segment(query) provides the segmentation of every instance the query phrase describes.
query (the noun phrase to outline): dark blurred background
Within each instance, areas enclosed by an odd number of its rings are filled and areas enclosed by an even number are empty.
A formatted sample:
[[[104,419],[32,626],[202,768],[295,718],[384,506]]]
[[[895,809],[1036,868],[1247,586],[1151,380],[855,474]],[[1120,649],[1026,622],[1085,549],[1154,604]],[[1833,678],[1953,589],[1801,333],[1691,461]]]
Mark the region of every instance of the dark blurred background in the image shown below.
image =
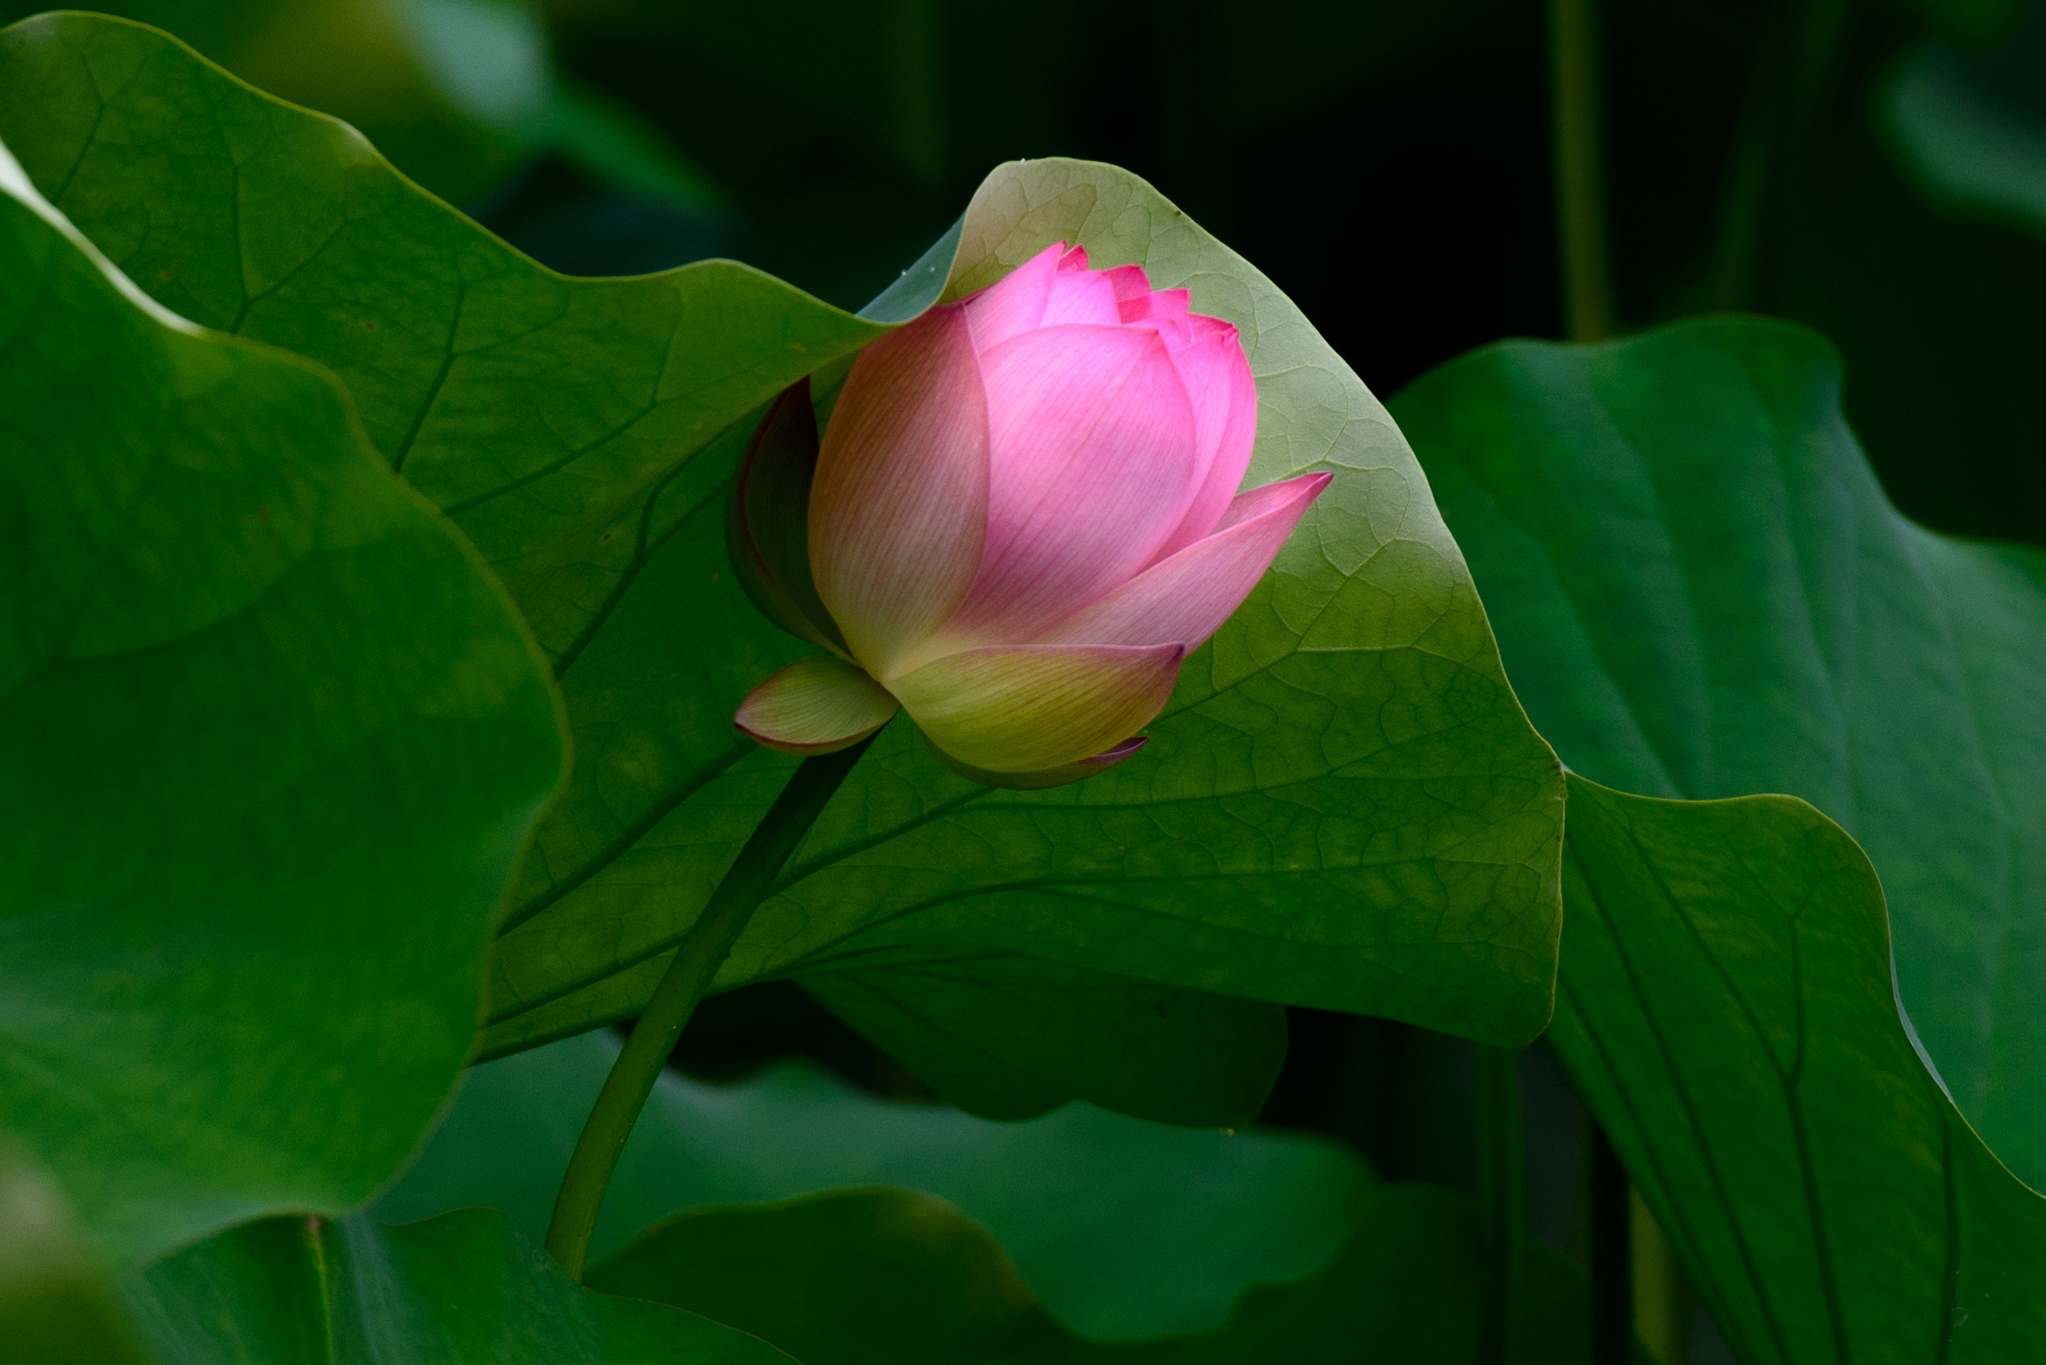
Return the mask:
[[[258,86],[355,122],[406,172],[547,264],[571,274],[628,274],[721,254],[747,261],[850,309],[871,297],[954,220],[989,167],[1015,157],[1066,155],[1112,160],[1140,173],[1273,277],[1381,397],[1458,352],[1506,336],[1558,336],[1561,323],[1550,147],[1548,13],[1541,0],[1113,0],[1043,12],[949,0],[131,0],[116,11],[169,29]],[[1620,331],[1709,310],[1776,312],[1815,325],[1845,353],[1847,411],[1893,499],[1914,518],[1945,532],[2046,542],[2046,5],[2027,0],[1599,0],[1607,217]],[[1264,1121],[1323,1130],[1358,1145],[1385,1174],[1472,1185],[1469,1051],[1454,1041],[1379,1021],[1295,1012],[1293,1050]],[[677,1055],[700,1076],[737,1077],[776,1055],[805,1052],[878,1093],[918,1095],[917,1081],[792,986],[775,984],[708,1001]],[[1538,1047],[1525,1059],[1532,1225],[1570,1246],[1583,1121],[1554,1058]],[[36,8],[0,0],[0,18]]]

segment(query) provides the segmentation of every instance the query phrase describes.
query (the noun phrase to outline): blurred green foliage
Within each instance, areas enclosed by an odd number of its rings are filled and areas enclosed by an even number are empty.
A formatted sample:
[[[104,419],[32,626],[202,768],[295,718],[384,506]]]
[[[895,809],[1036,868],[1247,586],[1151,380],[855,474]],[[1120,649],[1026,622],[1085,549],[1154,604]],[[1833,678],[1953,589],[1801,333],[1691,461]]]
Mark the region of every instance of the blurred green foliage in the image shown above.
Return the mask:
[[[351,122],[412,179],[446,200],[466,205],[493,190],[534,154],[557,153],[607,183],[686,208],[709,209],[723,202],[717,188],[645,120],[599,89],[562,75],[553,59],[543,13],[524,0],[112,0],[92,8],[167,29],[256,87]],[[0,0],[0,25],[51,7],[18,0]]]
[[[148,1358],[108,1284],[105,1272],[89,1251],[60,1189],[28,1152],[9,1138],[0,1135],[0,1341],[5,1341],[9,1359],[20,1365],[144,1365]]]
[[[988,1122],[936,1104],[878,1101],[807,1065],[784,1062],[735,1085],[706,1085],[671,1073],[662,1077],[622,1157],[593,1246],[596,1257],[611,1256],[651,1224],[685,1209],[758,1203],[853,1186],[901,1186],[939,1196],[977,1220],[1021,1268],[1035,1295],[1068,1325],[1091,1336],[1130,1338],[1210,1328],[1224,1322],[1237,1295],[1252,1284],[1309,1274],[1339,1249],[1374,1191],[1374,1177],[1356,1155],[1326,1139],[1284,1133],[1227,1133],[1158,1126],[1081,1104],[1021,1124]],[[410,1171],[373,1208],[382,1221],[405,1222],[473,1204],[500,1208],[537,1240],[581,1123],[620,1047],[614,1038],[594,1032],[481,1065]]]

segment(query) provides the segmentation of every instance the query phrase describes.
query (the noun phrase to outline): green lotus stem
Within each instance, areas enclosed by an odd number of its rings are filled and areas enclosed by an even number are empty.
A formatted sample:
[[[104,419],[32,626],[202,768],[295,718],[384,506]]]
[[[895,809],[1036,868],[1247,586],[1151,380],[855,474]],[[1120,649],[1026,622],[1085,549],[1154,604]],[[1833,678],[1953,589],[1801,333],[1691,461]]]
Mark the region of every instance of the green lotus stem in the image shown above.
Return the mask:
[[[680,944],[608,1076],[581,1133],[560,1187],[547,1234],[546,1249],[571,1277],[580,1282],[601,1206],[624,1146],[685,1024],[782,868],[871,741],[864,741],[837,752],[804,760],[753,833]]]
[[[1614,313],[1605,220],[1597,71],[1596,19],[1593,0],[1550,0],[1551,76],[1555,198],[1567,337],[1574,341],[1597,341],[1611,333]]]
[[[1474,1049],[1480,1186],[1490,1295],[1479,1360],[1501,1365],[1507,1358],[1521,1290],[1520,1246],[1524,1224],[1524,1176],[1517,1050],[1479,1046]]]
[[[1762,41],[1740,116],[1729,161],[1714,252],[1711,304],[1729,310],[1753,308],[1759,296],[1765,225],[1772,207],[1779,211],[1796,194],[1821,114],[1830,103],[1849,12],[1847,0],[1800,0],[1776,13]]]

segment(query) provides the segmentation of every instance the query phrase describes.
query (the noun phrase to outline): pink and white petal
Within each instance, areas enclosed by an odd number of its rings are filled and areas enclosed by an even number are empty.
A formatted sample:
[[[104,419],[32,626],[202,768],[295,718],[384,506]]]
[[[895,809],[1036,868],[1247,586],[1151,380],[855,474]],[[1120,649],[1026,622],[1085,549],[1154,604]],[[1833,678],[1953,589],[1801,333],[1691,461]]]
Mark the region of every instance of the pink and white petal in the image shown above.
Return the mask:
[[[993,773],[1029,773],[1061,768],[1111,749],[1156,716],[1170,695],[1185,651],[1174,645],[1151,648],[1025,645],[975,649],[939,658],[888,684],[931,743],[962,764]]]
[[[984,551],[989,483],[988,409],[966,317],[960,305],[945,305],[871,344],[855,361],[823,437],[808,508],[809,558],[817,592],[857,661],[876,677],[884,677],[953,613],[969,592]]]
[[[1070,324],[1116,326],[1122,322],[1112,282],[1102,272],[1084,271],[1062,271],[1054,276],[1040,324],[1045,327]]]
[[[1039,327],[1065,244],[1055,243],[1012,270],[1006,277],[962,300],[977,350],[984,351],[1010,338]]]
[[[1317,472],[1240,494],[1224,519],[1223,528],[1148,569],[1118,589],[1067,618],[1041,638],[1046,644],[1100,644],[1143,647],[1175,644],[1190,652],[1214,634],[1252,591],[1311,504],[1333,476]]]
[[[896,698],[859,669],[831,654],[803,658],[775,673],[749,693],[734,716],[734,724],[749,737],[780,752],[804,755],[829,753],[847,747],[878,731],[900,709]]]
[[[1155,560],[1161,560],[1210,534],[1235,497],[1250,463],[1256,435],[1257,397],[1255,381],[1234,327],[1222,322],[1173,355],[1195,406],[1202,453],[1201,482],[1180,525],[1161,543]]]
[[[986,786],[1020,790],[1039,790],[1068,784],[1094,775],[1131,757],[1148,743],[1148,737],[1136,736],[1096,755],[1056,768],[1024,773],[1002,773],[974,767],[956,759],[926,739],[926,743],[936,757],[955,773]]]
[[[1162,340],[1146,328],[1059,327],[1042,329],[1013,339],[981,358],[991,427],[987,549],[970,594],[922,657],[979,645],[1028,641],[1082,604],[1111,590],[1148,564],[1158,544],[1179,524],[1198,485],[1193,410]]]

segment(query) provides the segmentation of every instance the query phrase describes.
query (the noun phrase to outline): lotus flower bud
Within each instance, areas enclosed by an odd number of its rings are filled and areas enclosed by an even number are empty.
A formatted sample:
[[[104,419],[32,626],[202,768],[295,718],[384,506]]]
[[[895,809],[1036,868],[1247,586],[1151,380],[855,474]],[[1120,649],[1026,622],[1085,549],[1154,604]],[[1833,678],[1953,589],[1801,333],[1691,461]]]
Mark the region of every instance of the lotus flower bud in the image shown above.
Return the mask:
[[[936,308],[870,345],[854,363],[819,444],[806,380],[783,394],[762,422],[733,486],[726,530],[740,582],[771,620],[829,652],[799,661],[758,685],[734,718],[753,739],[784,752],[816,755],[859,742],[905,708],[939,757],[961,774],[993,786],[1042,787],[1078,779],[1129,757],[1170,694],[1185,656],[1210,637],[1248,595],[1330,476],[1317,473],[1239,493],[1256,433],[1256,389],[1234,326],[1189,311],[1187,290],[1153,291],[1141,267],[1090,270],[1084,250],[1055,245],[967,300]]]

